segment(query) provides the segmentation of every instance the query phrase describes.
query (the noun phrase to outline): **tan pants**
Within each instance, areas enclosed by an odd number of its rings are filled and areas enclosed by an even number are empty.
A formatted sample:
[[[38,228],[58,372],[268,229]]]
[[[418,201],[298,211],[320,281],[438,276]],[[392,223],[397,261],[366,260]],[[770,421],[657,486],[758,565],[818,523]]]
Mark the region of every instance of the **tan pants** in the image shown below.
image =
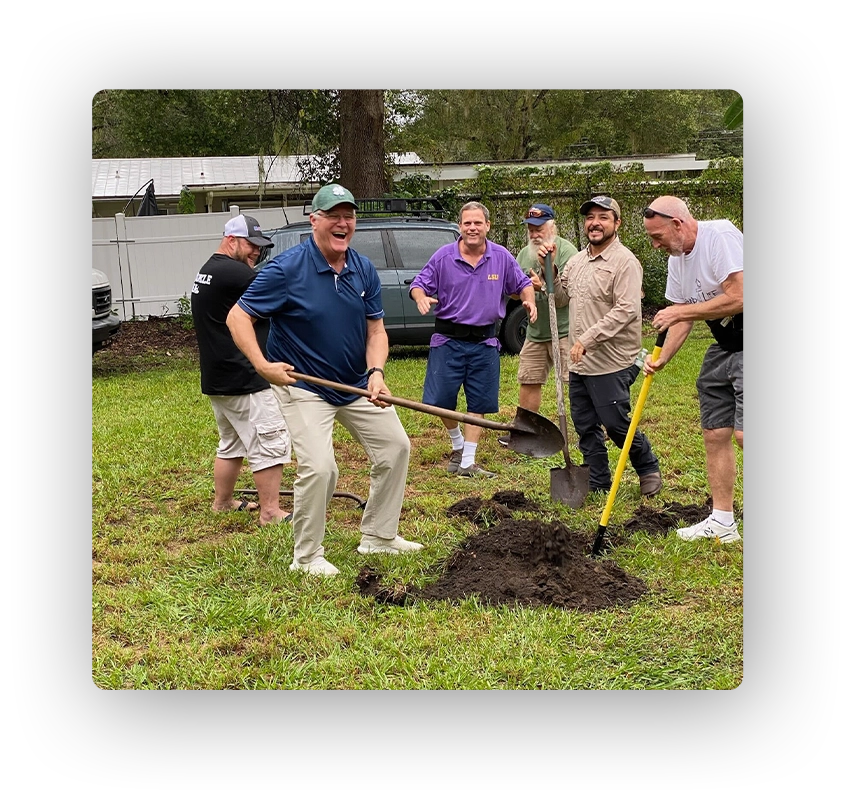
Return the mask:
[[[378,408],[362,396],[345,406],[332,406],[315,393],[292,386],[273,386],[290,435],[297,462],[293,509],[294,559],[297,563],[306,564],[324,555],[323,539],[325,534],[326,510],[335,490],[339,473],[335,459],[332,436],[335,420],[341,423],[364,449],[371,463],[369,496],[362,517],[360,529],[362,533],[392,540],[397,534],[406,483],[410,448],[410,441],[393,407]]]

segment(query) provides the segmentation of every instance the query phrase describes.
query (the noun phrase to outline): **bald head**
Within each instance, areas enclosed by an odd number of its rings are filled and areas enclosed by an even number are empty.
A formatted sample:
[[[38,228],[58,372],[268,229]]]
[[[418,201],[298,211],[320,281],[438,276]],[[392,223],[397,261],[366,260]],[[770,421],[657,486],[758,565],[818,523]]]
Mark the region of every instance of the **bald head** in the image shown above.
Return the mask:
[[[691,252],[696,240],[698,224],[691,214],[685,202],[674,196],[659,196],[644,211],[644,221],[646,232],[650,237],[653,247],[662,249],[673,256]]]

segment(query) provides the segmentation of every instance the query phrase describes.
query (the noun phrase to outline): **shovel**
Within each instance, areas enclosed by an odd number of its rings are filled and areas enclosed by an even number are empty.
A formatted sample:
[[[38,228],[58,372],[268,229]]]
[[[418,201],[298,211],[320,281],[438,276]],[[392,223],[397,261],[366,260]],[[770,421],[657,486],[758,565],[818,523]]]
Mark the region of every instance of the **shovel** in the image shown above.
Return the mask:
[[[533,457],[549,457],[564,448],[564,438],[559,429],[548,419],[522,407],[518,407],[514,419],[508,424],[497,422],[450,410],[380,393],[377,398],[385,403],[410,409],[441,417],[460,421],[474,426],[510,432],[508,447],[518,453]],[[371,394],[368,390],[291,371],[289,373],[294,379],[370,398]]]
[[[552,258],[549,252],[545,258],[545,269],[548,298],[552,351],[552,357],[554,365],[557,402],[560,428],[564,443],[565,468],[550,468],[550,486],[551,498],[564,503],[575,510],[581,507],[585,498],[589,491],[589,467],[572,464],[567,443],[567,426],[564,397],[558,327],[555,302]]]
[[[619,483],[629,455],[629,451],[654,374],[646,374],[637,401],[617,466],[612,484],[592,548],[592,555],[597,556],[600,552]],[[659,333],[651,357],[652,361],[657,360],[667,335],[667,330]]]

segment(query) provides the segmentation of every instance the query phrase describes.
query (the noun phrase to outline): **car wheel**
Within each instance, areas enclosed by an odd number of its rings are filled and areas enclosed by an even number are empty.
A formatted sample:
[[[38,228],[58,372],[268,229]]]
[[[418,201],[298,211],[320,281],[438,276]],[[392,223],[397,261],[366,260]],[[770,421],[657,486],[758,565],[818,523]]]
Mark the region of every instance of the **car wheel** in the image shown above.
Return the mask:
[[[513,308],[503,320],[501,335],[501,343],[503,351],[510,354],[518,354],[524,344],[528,322],[528,315],[526,310],[521,304]]]

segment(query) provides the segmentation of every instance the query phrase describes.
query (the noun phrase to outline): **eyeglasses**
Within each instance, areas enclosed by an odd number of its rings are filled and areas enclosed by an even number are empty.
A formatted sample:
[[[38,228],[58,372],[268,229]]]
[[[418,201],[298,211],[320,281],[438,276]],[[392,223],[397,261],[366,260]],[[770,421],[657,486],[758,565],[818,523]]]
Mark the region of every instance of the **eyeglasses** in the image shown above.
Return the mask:
[[[318,211],[313,214],[315,214],[330,220],[335,224],[341,221],[348,222],[355,221],[356,217],[355,212],[341,213],[337,213],[331,214],[325,211]]]
[[[649,219],[658,216],[668,219],[678,219],[673,216],[655,210],[649,207],[643,208],[643,218]]]

